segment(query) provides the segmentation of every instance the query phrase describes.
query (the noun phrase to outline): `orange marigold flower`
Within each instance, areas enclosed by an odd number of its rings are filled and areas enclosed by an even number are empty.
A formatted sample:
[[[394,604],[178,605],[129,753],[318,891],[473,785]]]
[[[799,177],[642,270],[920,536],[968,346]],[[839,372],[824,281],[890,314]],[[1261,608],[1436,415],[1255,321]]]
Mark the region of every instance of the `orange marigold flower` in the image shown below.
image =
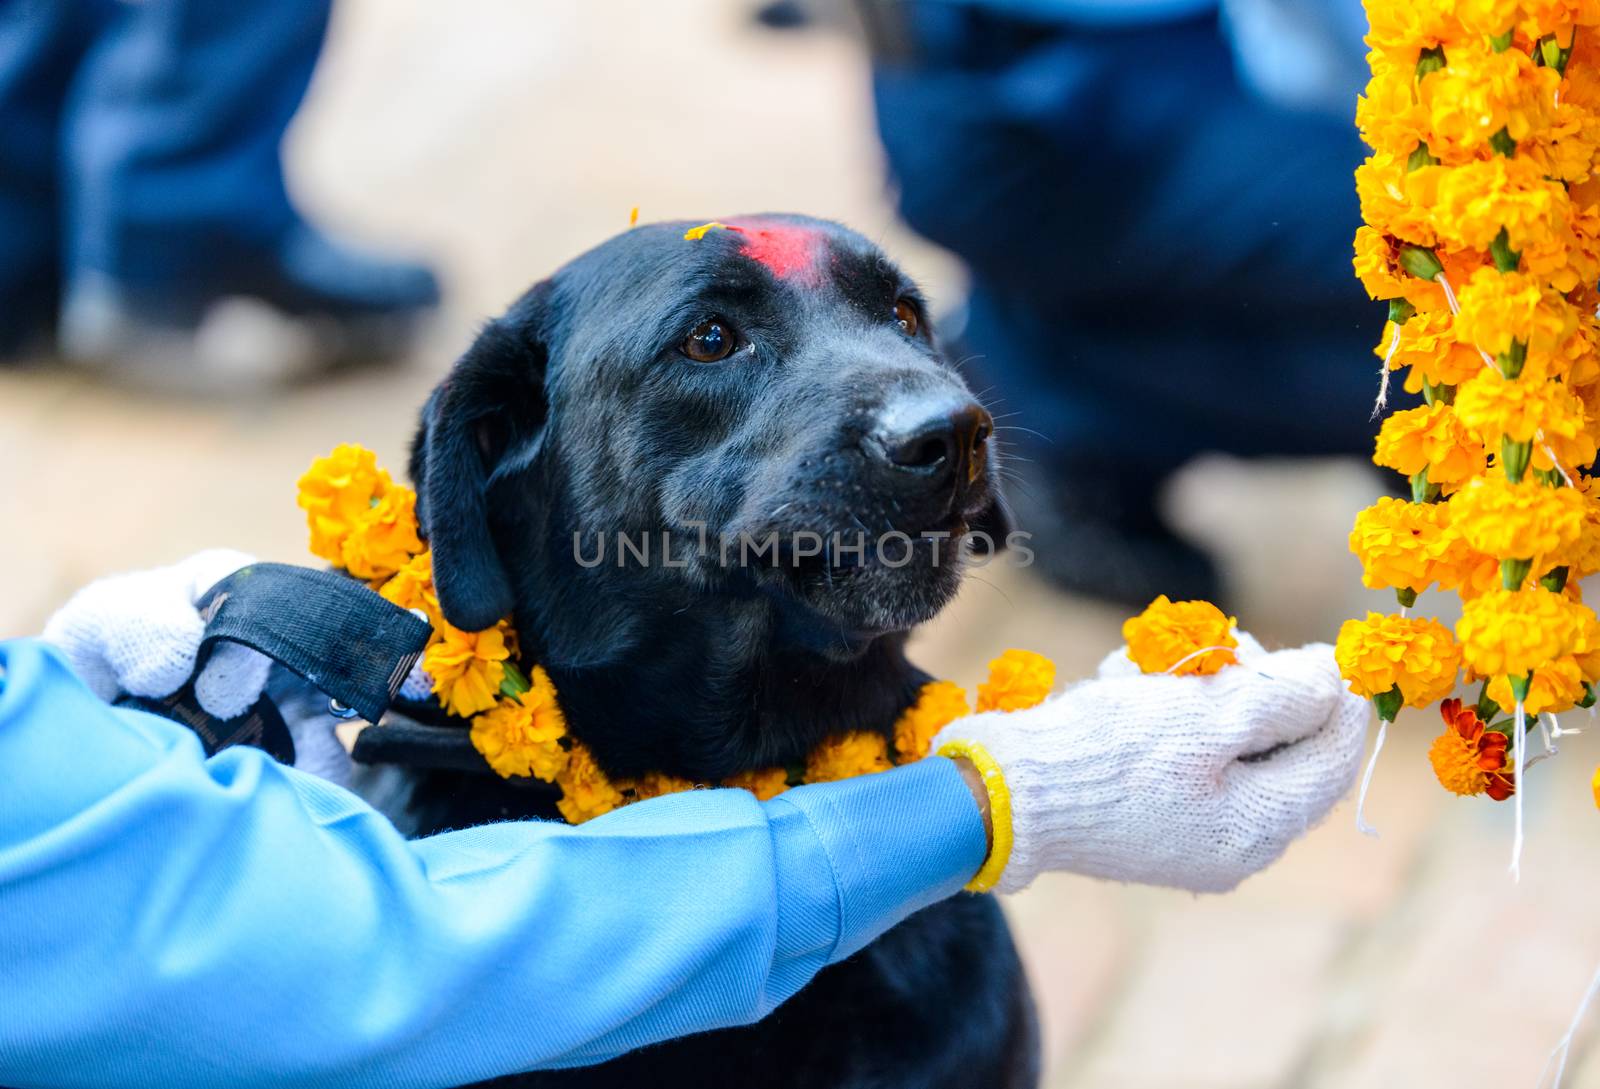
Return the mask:
[[[1446,49],[1447,66],[1418,82],[1419,104],[1427,111],[1429,128],[1433,136],[1430,147],[1451,145],[1468,151],[1487,149],[1490,140],[1504,129],[1514,141],[1521,141],[1550,125],[1561,76],[1552,68],[1536,65],[1530,55],[1514,48],[1495,53],[1483,35],[1461,42],[1452,42]],[[1503,171],[1493,171],[1492,180],[1470,177],[1465,186],[1488,198],[1507,186]],[[1501,155],[1481,165],[1514,162]]]
[[[1575,547],[1567,554],[1566,564],[1569,568],[1569,582],[1574,582],[1600,571],[1600,498],[1596,494],[1600,489],[1600,481],[1595,478],[1582,478],[1578,483],[1584,495],[1584,528]]]
[[[1550,181],[1530,159],[1496,156],[1452,168],[1440,176],[1434,203],[1434,228],[1447,244],[1473,249],[1487,249],[1503,229],[1512,249],[1519,251],[1565,237],[1568,203],[1562,182]]]
[[[560,742],[566,735],[566,726],[553,683],[542,667],[534,666],[529,677],[531,689],[516,696],[499,699],[494,707],[473,718],[470,735],[472,743],[496,773],[506,778],[532,776],[551,783],[566,766],[568,754]]]
[[[1498,444],[1503,437],[1519,443],[1533,441],[1540,432],[1564,436],[1583,428],[1583,403],[1560,383],[1504,378],[1496,371],[1484,367],[1479,375],[1459,387],[1453,408],[1459,420],[1489,443]]]
[[[1515,786],[1507,750],[1510,741],[1504,733],[1488,730],[1472,708],[1463,707],[1460,699],[1448,699],[1441,704],[1440,711],[1445,723],[1445,730],[1431,745],[1428,756],[1440,784],[1455,794],[1469,796],[1487,793],[1493,800],[1502,801],[1513,795]]]
[[[1370,588],[1393,588],[1422,592],[1438,577],[1437,561],[1444,549],[1444,537],[1448,528],[1448,518],[1440,504],[1414,503],[1391,497],[1382,497],[1375,504],[1359,513],[1349,536],[1349,547],[1363,565],[1363,584]]]
[[[391,485],[374,506],[359,517],[341,544],[342,565],[352,575],[365,580],[385,579],[396,572],[425,547],[419,537],[415,506],[416,495],[410,488]]]
[[[1522,0],[1448,0],[1450,9],[1465,31],[1481,38],[1497,36],[1513,28],[1522,15]],[[1479,43],[1474,43],[1479,49],[1484,47]]]
[[[1373,227],[1364,225],[1356,229],[1353,268],[1371,298],[1376,300],[1400,298],[1406,295],[1408,274],[1399,267],[1395,248],[1387,236]]]
[[[1531,461],[1532,467],[1549,472],[1559,466],[1569,474],[1593,465],[1597,452],[1595,433],[1592,422],[1586,417],[1580,399],[1568,398],[1562,402],[1562,410],[1551,415],[1535,437]],[[1561,386],[1557,381],[1550,385]]]
[[[1429,211],[1431,200],[1424,200],[1433,180],[1429,174],[1444,168],[1430,167],[1410,172],[1406,160],[1410,150],[1396,154],[1386,151],[1375,152],[1356,169],[1355,181],[1363,219],[1375,235],[1422,246],[1434,246],[1439,240]],[[1401,293],[1421,309],[1443,308],[1446,304],[1442,291],[1437,285],[1412,278],[1398,267],[1395,254],[1391,248],[1386,262],[1390,275],[1401,282],[1389,285],[1393,293],[1374,293],[1374,298],[1391,298]],[[1358,240],[1358,250],[1368,262],[1375,262],[1380,254],[1370,236],[1365,245]],[[1369,263],[1368,268],[1376,274],[1377,266]],[[1368,291],[1374,291],[1374,282],[1368,282]]]
[[[1565,296],[1581,285],[1600,278],[1600,266],[1575,230],[1570,219],[1555,228],[1547,238],[1528,242],[1521,251],[1520,270]]]
[[[825,739],[807,757],[805,779],[807,783],[828,782],[891,769],[886,739],[879,733],[868,731],[854,731]]]
[[[1594,621],[1594,613],[1581,603],[1539,587],[1513,591],[1491,591],[1465,603],[1462,616],[1455,626],[1465,661],[1477,675],[1522,677],[1579,649],[1583,634]]]
[[[905,763],[922,759],[927,755],[933,736],[948,723],[971,713],[965,691],[958,685],[949,681],[932,681],[922,686],[915,703],[900,715],[896,722],[894,732],[894,745],[898,763]]]
[[[1571,653],[1579,668],[1582,679],[1592,685],[1600,682],[1600,619],[1596,619],[1592,615],[1584,624],[1576,645]],[[1569,588],[1575,585],[1569,582]]]
[[[1600,328],[1592,314],[1581,308],[1578,311],[1579,322],[1574,334],[1555,352],[1528,360],[1520,377],[1559,378],[1574,387],[1581,387],[1600,380]]]
[[[1466,481],[1483,474],[1487,465],[1487,455],[1481,440],[1459,420],[1451,406],[1441,402],[1395,412],[1385,419],[1375,444],[1374,463],[1398,471],[1409,478],[1426,468],[1428,481],[1439,485],[1447,494]]]
[[[1530,477],[1515,485],[1499,475],[1472,480],[1445,504],[1451,524],[1474,550],[1502,559],[1530,559],[1540,571],[1561,563],[1576,548],[1585,528],[1586,497],[1574,488],[1549,488]]]
[[[752,770],[739,773],[723,781],[723,786],[748,790],[759,800],[765,801],[777,796],[788,789],[788,773],[783,767]]]
[[[640,801],[671,794],[680,793],[696,789],[702,785],[688,779],[659,772],[650,772],[636,779],[626,780],[618,780],[613,783],[625,797],[625,801]]]
[[[1536,715],[1546,712],[1559,713],[1573,708],[1583,697],[1583,673],[1577,657],[1568,655],[1535,669],[1524,705],[1527,715]],[[1500,675],[1489,679],[1487,690],[1488,697],[1502,707],[1511,708],[1516,701],[1507,677]]]
[[[1412,0],[1368,0],[1366,9],[1370,28],[1366,40],[1370,47],[1383,53],[1394,63],[1415,69],[1420,49],[1458,40],[1464,32],[1455,16],[1452,5]]]
[[[1238,642],[1233,630],[1238,621],[1206,601],[1173,602],[1161,594],[1139,615],[1126,621],[1121,629],[1129,658],[1145,673],[1164,673],[1170,670],[1179,675],[1210,675],[1237,661],[1236,656],[1230,649],[1216,649],[1203,654],[1195,653],[1205,648],[1237,648]]]
[[[1357,126],[1368,145],[1377,150],[1412,149],[1428,138],[1428,112],[1417,102],[1414,76],[1415,60],[1408,66],[1394,63],[1374,53],[1371,78],[1356,106]]]
[[[1528,33],[1528,24],[1532,24],[1533,29],[1555,32],[1571,27],[1600,25],[1600,9],[1596,9],[1590,0],[1519,0],[1527,18],[1523,28]],[[1569,39],[1570,35],[1562,34],[1563,41]]]
[[[297,484],[297,503],[306,513],[311,536],[310,549],[317,556],[334,564],[343,564],[342,546],[346,537],[392,485],[388,473],[377,467],[375,453],[357,445],[341,443],[328,456],[316,459]]]
[[[1370,611],[1364,620],[1347,620],[1341,628],[1335,648],[1336,660],[1353,693],[1368,698],[1384,695],[1398,687],[1407,706],[1422,707],[1447,695],[1455,685],[1462,653],[1447,628],[1434,619],[1387,616]]]
[[[588,747],[576,741],[571,747],[567,764],[558,775],[556,781],[564,793],[556,805],[566,822],[576,825],[611,811],[624,803],[624,798],[595,760]]]
[[[1555,351],[1577,328],[1577,313],[1559,293],[1547,288],[1530,276],[1520,273],[1503,273],[1487,268],[1478,270],[1459,291],[1460,313],[1456,316],[1455,331],[1459,340],[1495,356],[1509,352],[1513,341],[1523,342],[1533,354]]]
[[[1580,385],[1575,384],[1572,393],[1577,397],[1584,416],[1584,426],[1591,440],[1600,441],[1600,380]]]
[[[1592,175],[1595,150],[1600,144],[1600,118],[1590,109],[1564,97],[1555,106],[1553,121],[1525,145],[1528,155],[1546,175],[1571,185],[1586,181]]]
[[[977,687],[977,708],[978,712],[1019,710],[1035,706],[1048,696],[1055,683],[1056,666],[1050,659],[1031,651],[1007,649],[998,657],[990,661],[988,678]]]
[[[424,669],[433,680],[433,690],[448,713],[467,718],[494,707],[505,675],[504,663],[511,655],[506,643],[504,622],[496,627],[477,633],[465,632],[448,625],[436,630],[436,638],[426,649],[423,660]]]
[[[413,557],[379,588],[380,595],[402,609],[421,609],[435,628],[439,628],[444,621],[432,580],[431,561],[431,551],[423,551]]]
[[[1391,371],[1409,368],[1404,388],[1411,393],[1421,392],[1424,380],[1436,386],[1455,386],[1476,376],[1486,368],[1482,358],[1470,345],[1460,343],[1454,332],[1454,319],[1442,303],[1439,310],[1421,310],[1401,327],[1388,322],[1382,339],[1374,349],[1374,355],[1388,359]],[[1394,340],[1397,329],[1400,337],[1397,345]]]
[[[1457,592],[1464,602],[1502,586],[1499,558],[1474,550],[1454,528],[1450,528],[1441,542],[1434,569],[1439,589]]]
[[[1593,35],[1579,33],[1570,39],[1563,35],[1563,40],[1570,40],[1572,52],[1566,71],[1562,92],[1562,99],[1593,111],[1600,111],[1600,44]],[[1584,7],[1589,7],[1583,0],[1569,0],[1569,2]]]

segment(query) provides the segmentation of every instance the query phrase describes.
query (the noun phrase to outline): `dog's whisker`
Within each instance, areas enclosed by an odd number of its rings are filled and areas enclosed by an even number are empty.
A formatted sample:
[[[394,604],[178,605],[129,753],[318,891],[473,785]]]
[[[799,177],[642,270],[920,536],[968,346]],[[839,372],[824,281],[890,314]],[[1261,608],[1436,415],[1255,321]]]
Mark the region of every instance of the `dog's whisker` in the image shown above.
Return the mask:
[[[999,439],[993,440],[994,452],[1004,459],[1010,460],[1013,451],[1019,448],[1019,444],[1010,441]]]
[[[986,586],[1001,596],[1011,608],[1015,608],[1015,603],[1003,589],[996,584],[975,573],[968,572],[966,576],[969,579]]]
[[[1027,482],[1018,480],[1010,482],[1016,493],[1020,494],[1026,500],[1031,503],[1038,504],[1040,500],[1038,495]]]
[[[997,433],[1001,431],[1017,431],[1032,435],[1044,441],[1054,443],[1054,439],[1047,435],[1034,429],[1019,425],[997,425],[994,429]]]

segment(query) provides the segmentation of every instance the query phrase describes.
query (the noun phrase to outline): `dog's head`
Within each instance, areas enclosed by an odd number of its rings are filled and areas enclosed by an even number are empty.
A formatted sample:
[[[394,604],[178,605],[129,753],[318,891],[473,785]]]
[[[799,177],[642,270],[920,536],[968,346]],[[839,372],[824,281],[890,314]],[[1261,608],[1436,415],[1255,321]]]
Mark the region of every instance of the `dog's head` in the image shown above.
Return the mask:
[[[684,222],[634,228],[574,260],[488,325],[426,406],[412,461],[442,607],[453,624],[472,631],[529,606],[528,597],[581,577],[639,581],[630,601],[669,607],[682,598],[721,594],[771,599],[843,648],[925,621],[950,600],[960,583],[963,537],[980,528],[987,542],[1004,540],[990,418],[940,351],[917,287],[867,239],[832,223],[791,215],[736,219],[688,240]],[[647,572],[632,552],[618,568],[618,536],[651,543]],[[566,608],[604,609],[603,603],[568,596]]]

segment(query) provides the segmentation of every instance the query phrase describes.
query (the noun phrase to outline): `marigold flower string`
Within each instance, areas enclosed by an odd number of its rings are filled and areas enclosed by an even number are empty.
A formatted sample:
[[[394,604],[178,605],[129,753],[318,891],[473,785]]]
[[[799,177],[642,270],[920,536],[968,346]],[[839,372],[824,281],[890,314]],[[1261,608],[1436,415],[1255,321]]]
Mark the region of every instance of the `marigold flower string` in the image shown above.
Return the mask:
[[[371,451],[347,443],[315,461],[298,482],[298,504],[306,513],[312,553],[372,585],[387,601],[423,614],[434,629],[421,661],[441,709],[466,722],[471,743],[494,773],[509,779],[533,778],[557,786],[562,794],[555,804],[565,820],[577,824],[638,800],[706,785],[656,772],[633,779],[610,779],[586,746],[570,733],[553,680],[540,664],[523,665],[517,634],[508,619],[478,633],[456,629],[443,615],[433,581],[432,555],[420,537],[413,490],[392,480]],[[746,789],[765,801],[800,783],[830,781],[884,770],[927,757],[932,739],[945,725],[973,711],[965,690],[949,681],[929,681],[888,733],[856,730],[825,738],[799,767],[754,769],[736,774],[719,785]],[[1036,706],[1055,684],[1055,663],[1033,652],[1011,649],[990,661],[988,678],[978,687],[977,710],[1006,712]],[[697,239],[721,224],[708,224],[689,233]]]
[[[1439,783],[1456,793],[1516,800],[1511,872],[1519,870],[1530,713],[1551,751],[1555,735],[1541,716],[1592,705],[1600,668],[1595,618],[1574,585],[1600,556],[1600,522],[1589,471],[1599,437],[1600,182],[1595,170],[1600,138],[1600,2],[1576,0],[1367,0],[1371,79],[1357,107],[1357,123],[1372,152],[1355,176],[1364,222],[1356,236],[1354,270],[1373,298],[1388,301],[1390,319],[1376,350],[1384,360],[1381,407],[1392,371],[1406,370],[1405,389],[1422,394],[1426,406],[1395,411],[1382,424],[1373,460],[1408,479],[1410,499],[1384,499],[1357,516],[1350,538],[1367,586],[1394,591],[1400,615],[1347,622],[1335,652],[1351,689],[1375,702],[1381,727],[1364,779],[1356,820],[1365,832],[1364,801],[1387,730],[1403,706],[1422,707],[1450,695],[1461,672],[1480,687],[1476,707],[1446,702],[1446,729],[1429,751]],[[1430,590],[1456,593],[1464,605],[1453,635],[1435,620],[1411,615],[1420,594]]]

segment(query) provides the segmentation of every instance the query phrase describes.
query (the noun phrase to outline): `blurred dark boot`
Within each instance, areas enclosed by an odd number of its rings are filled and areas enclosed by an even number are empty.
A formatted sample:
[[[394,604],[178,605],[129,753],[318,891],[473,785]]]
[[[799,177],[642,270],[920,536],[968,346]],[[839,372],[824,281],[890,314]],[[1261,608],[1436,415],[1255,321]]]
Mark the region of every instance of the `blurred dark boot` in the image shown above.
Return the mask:
[[[137,282],[85,270],[72,281],[62,310],[59,336],[62,355],[75,362],[143,386],[214,393],[245,392],[303,380],[344,366],[397,359],[407,355],[440,299],[433,272],[421,264],[383,259],[340,246],[303,225],[297,225],[274,247],[217,240],[208,248],[214,259],[203,279],[178,276],[164,282]]]
[[[1216,565],[1205,552],[1175,534],[1160,518],[1157,503],[1161,480],[1139,479],[1113,464],[1082,459],[1007,463],[1007,476],[1013,478],[1007,494],[1019,528],[1031,535],[1026,545],[1034,552],[1034,570],[1065,591],[1141,609],[1161,593],[1176,601],[1200,599],[1222,604],[1226,592]]]

